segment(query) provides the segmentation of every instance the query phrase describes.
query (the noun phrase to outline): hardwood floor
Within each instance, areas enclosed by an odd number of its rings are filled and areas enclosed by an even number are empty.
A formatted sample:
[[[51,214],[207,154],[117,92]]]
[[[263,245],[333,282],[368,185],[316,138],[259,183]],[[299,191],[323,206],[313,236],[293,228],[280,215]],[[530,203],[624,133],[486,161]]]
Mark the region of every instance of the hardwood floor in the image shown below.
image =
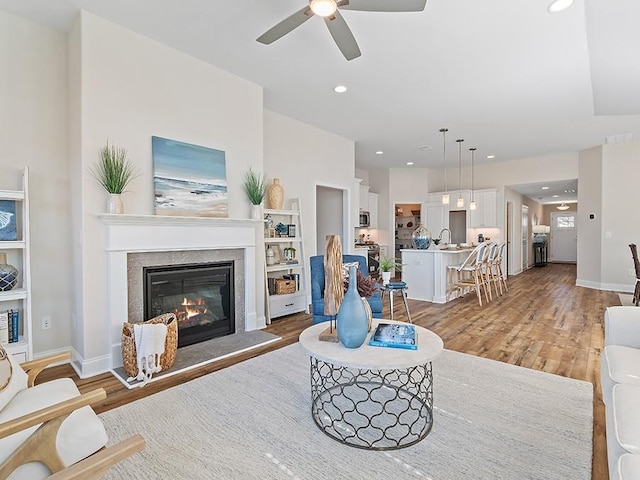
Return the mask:
[[[603,318],[606,307],[620,304],[617,293],[594,290],[575,286],[576,265],[549,264],[543,268],[533,268],[508,280],[509,292],[480,308],[474,294],[443,305],[410,300],[409,305],[414,323],[430,329],[441,336],[447,349],[457,351],[590,382],[594,385],[593,480],[608,480],[605,433],[605,422],[599,375],[600,354],[603,346]],[[83,380],[79,379],[71,367],[66,365],[48,369],[38,377],[39,382],[66,376],[74,379],[83,393],[99,386],[105,388],[108,394],[107,399],[94,409],[99,413],[245,360],[296,342],[301,331],[312,324],[311,315],[297,314],[274,321],[266,330],[282,337],[280,342],[152,383],[143,388],[128,390],[109,373]],[[403,302],[396,302],[393,315],[397,319],[405,318]]]

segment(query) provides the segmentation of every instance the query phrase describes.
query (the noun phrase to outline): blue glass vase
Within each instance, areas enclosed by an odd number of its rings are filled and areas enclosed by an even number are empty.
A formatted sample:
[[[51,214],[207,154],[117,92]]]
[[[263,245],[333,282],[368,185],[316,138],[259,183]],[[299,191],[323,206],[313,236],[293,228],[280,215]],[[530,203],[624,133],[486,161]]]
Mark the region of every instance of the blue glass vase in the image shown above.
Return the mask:
[[[363,344],[367,336],[369,329],[369,322],[363,302],[357,290],[357,266],[349,266],[349,286],[338,311],[336,319],[338,339],[347,348],[358,348]]]

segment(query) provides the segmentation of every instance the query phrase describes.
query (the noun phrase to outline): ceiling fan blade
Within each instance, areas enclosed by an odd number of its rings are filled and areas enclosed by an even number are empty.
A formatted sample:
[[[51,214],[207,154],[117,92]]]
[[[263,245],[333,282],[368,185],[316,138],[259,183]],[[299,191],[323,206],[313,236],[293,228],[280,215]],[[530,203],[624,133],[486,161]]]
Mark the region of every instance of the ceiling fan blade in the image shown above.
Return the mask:
[[[256,39],[257,41],[264,44],[270,44],[287,34],[302,24],[314,15],[308,5],[277,24],[262,35]]]
[[[344,0],[338,3],[340,8],[347,10],[369,11],[382,12],[416,12],[424,10],[427,0]]]
[[[349,61],[360,56],[361,53],[356,41],[351,31],[346,22],[340,13],[337,11],[330,17],[323,18],[336,44],[347,60]]]

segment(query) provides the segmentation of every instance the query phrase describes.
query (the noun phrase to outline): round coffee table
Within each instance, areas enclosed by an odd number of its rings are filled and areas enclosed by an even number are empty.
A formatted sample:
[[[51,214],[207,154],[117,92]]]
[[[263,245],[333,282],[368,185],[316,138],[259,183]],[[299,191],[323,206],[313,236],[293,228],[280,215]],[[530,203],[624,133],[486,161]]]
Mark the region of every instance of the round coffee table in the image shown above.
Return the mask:
[[[308,328],[300,334],[300,343],[310,356],[311,408],[312,417],[317,425],[325,434],[345,444],[363,449],[388,450],[403,448],[419,442],[430,433],[433,423],[433,392],[432,361],[443,351],[443,343],[440,337],[425,328],[416,325],[418,350],[369,346],[369,334],[364,344],[358,349],[348,349],[338,343],[320,341],[317,336],[329,326],[326,322]],[[378,323],[404,323],[388,320],[374,320],[373,333]]]

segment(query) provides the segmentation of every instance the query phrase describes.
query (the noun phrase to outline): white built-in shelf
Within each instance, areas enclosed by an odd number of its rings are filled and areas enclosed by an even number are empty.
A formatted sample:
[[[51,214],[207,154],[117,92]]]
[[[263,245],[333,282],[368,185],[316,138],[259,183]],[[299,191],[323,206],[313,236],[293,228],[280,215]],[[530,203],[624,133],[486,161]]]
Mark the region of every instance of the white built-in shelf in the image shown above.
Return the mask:
[[[265,214],[263,215],[274,215],[293,216],[297,216],[299,215],[299,211],[293,210],[281,210],[265,209],[263,213]]]
[[[279,263],[281,264],[271,265],[266,267],[266,271],[269,272],[274,272],[286,270],[290,270],[296,268],[302,268],[302,264],[300,263],[293,264],[289,264]]]
[[[297,242],[301,242],[303,238],[299,237],[278,237],[266,238],[265,236],[265,240],[264,238],[266,244],[273,243],[280,243]]]
[[[21,300],[27,298],[28,293],[26,289],[22,288],[13,288],[12,290],[0,292],[0,301]]]

